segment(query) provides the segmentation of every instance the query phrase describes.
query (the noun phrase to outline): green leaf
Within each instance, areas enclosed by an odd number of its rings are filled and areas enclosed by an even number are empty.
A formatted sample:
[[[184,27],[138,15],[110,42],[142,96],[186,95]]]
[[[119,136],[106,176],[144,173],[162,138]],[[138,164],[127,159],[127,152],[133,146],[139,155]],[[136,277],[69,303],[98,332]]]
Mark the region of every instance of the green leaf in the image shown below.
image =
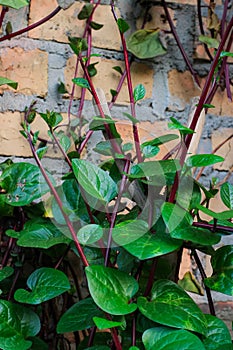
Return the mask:
[[[104,317],[103,311],[99,310],[95,303],[91,298],[87,298],[78,302],[68,309],[62,316],[59,321],[57,325],[57,331],[59,334],[69,332],[74,332],[91,328],[95,325],[94,320],[93,322],[93,317]]]
[[[0,0],[0,5],[6,6],[9,7],[16,9],[19,9],[25,6],[28,6],[29,5],[29,1],[27,0]]]
[[[67,237],[68,233],[67,230],[62,229],[62,231],[49,220],[50,219],[41,218],[39,219],[33,219],[25,223],[23,230],[19,232],[17,244],[19,246],[47,249],[55,245],[60,244],[69,244],[71,240]],[[9,233],[11,237],[11,230]],[[64,230],[66,232],[66,236],[65,234]],[[8,231],[5,232],[8,234]]]
[[[138,239],[129,244],[124,245],[124,249],[125,249],[131,254],[141,260],[144,260],[159,256],[170,253],[178,249],[182,245],[182,241],[178,240],[172,238],[164,232],[159,231],[154,234],[147,233]],[[117,243],[118,238],[122,242],[122,239],[120,236],[116,238],[114,235],[114,239]]]
[[[165,202],[162,206],[162,216],[168,230],[168,231],[171,235],[174,231],[178,231],[178,233],[180,229],[189,227],[192,224],[193,220],[192,216],[185,210],[175,204]]]
[[[66,179],[60,187],[57,188],[57,192],[61,200],[63,205],[63,209],[68,216],[70,221],[74,222],[80,219],[86,221],[88,217],[88,213],[86,208],[85,203],[81,195],[78,183],[77,183],[76,179]],[[52,213],[57,223],[62,225],[66,225],[66,222],[55,199],[53,199],[52,204]]]
[[[183,125],[177,120],[175,118],[171,117],[170,120],[172,121],[168,123],[168,128],[171,129],[179,130],[180,134],[183,135],[189,134],[193,134],[194,132],[193,130]]]
[[[140,29],[135,32],[128,38],[127,43],[127,47],[129,51],[139,58],[142,59],[152,58],[157,56],[164,55],[167,51],[164,45],[164,43],[162,43],[161,36],[162,35],[159,29],[153,30],[155,29]]]
[[[91,224],[83,226],[78,232],[77,235],[78,241],[79,239],[80,244],[86,245],[90,245],[96,242],[102,238],[103,234],[103,230],[101,226],[96,224]]]
[[[221,198],[223,202],[229,209],[233,209],[233,185],[227,182],[221,186],[220,193]]]
[[[57,90],[59,94],[64,94],[68,93],[68,90],[66,88],[64,83],[62,82],[60,82],[57,87]]]
[[[146,158],[150,158],[155,156],[159,153],[160,149],[160,148],[156,146],[151,146],[149,145],[142,148],[143,147],[141,147],[143,155]]]
[[[196,208],[199,210],[205,213],[205,214],[218,220],[224,220],[231,219],[233,216],[233,210],[229,210],[217,213],[197,203]]]
[[[88,72],[90,76],[90,77],[94,77],[97,73],[97,68],[96,70],[95,65],[96,65],[100,62],[94,62],[96,63],[89,64],[87,67]]]
[[[112,154],[112,148],[110,140],[106,140],[104,141],[100,141],[93,150],[98,153],[109,156],[113,155]]]
[[[40,113],[40,115],[44,120],[50,128],[54,128],[55,127],[59,124],[60,124],[63,119],[62,115],[59,113],[52,111],[46,111],[46,115],[45,113]]]
[[[227,327],[224,322],[220,319],[214,316],[210,315],[206,314],[208,315],[205,315],[207,322],[207,332],[206,337],[203,341],[206,350],[213,350],[220,349],[217,347],[221,346],[225,345],[227,350],[227,345],[230,344],[232,345],[231,336],[229,331]]]
[[[118,95],[116,94],[118,94],[116,90],[112,89],[110,89],[110,92],[113,98],[114,97]]]
[[[36,154],[38,155],[39,159],[42,159],[45,154],[46,154],[48,150],[48,146],[44,146],[46,147],[41,147],[36,150]]]
[[[181,239],[195,243],[208,246],[210,245],[214,245],[220,242],[221,238],[222,237],[218,234],[214,233],[207,229],[200,228],[191,226],[188,226],[184,228],[178,228],[171,232],[171,237],[178,239]]]
[[[111,68],[113,69],[122,75],[123,75],[123,72],[121,67],[119,66],[115,66]]]
[[[0,86],[3,85],[7,85],[15,89],[17,89],[18,85],[18,83],[9,79],[2,77],[0,77]],[[0,3],[1,5],[1,0]]]
[[[28,337],[36,335],[40,330],[40,322],[39,318],[36,313],[29,309],[20,305],[14,304],[10,302],[4,300],[0,300],[0,348],[4,350],[11,350],[15,349],[20,350],[25,350],[30,348],[32,344]]]
[[[211,104],[203,104],[203,108],[215,108],[215,106]]]
[[[199,154],[197,155],[193,155],[187,158],[186,163],[187,166],[190,167],[203,167],[215,164],[219,162],[223,162],[224,160],[224,158],[213,154]]]
[[[78,15],[78,19],[80,20],[84,20],[89,18],[92,12],[93,8],[93,4],[85,4],[81,10]]]
[[[163,144],[174,140],[179,138],[178,135],[174,134],[166,134],[168,135],[164,135],[146,142],[142,143],[141,147],[143,148],[147,146],[159,146]]]
[[[14,269],[12,267],[8,266],[5,267],[0,270],[0,282],[9,277],[14,273]]]
[[[43,302],[51,299],[69,290],[70,286],[69,281],[66,275],[61,271],[51,268],[43,267],[34,271],[29,277],[27,281],[27,287],[31,289],[31,292],[23,289],[19,289],[15,291],[14,297],[16,301],[24,303],[37,305]]]
[[[105,25],[97,23],[93,21],[90,22],[90,27],[95,30],[99,30]]]
[[[121,33],[122,34],[123,34],[129,29],[129,25],[128,24],[124,19],[120,18],[117,20],[117,24],[119,29]]]
[[[204,315],[192,299],[183,289],[173,282],[168,280],[159,280],[154,283],[152,290],[152,296],[150,302],[144,297],[138,297],[138,306],[141,313],[153,321],[167,326],[189,330],[205,335],[207,323]]]
[[[216,250],[214,255],[211,258],[211,262],[213,269],[213,273],[211,277],[205,279],[205,285],[211,289],[225,294],[233,296],[233,245],[228,245],[220,248]]]
[[[0,180],[0,185],[6,192],[6,194],[1,194],[4,198],[5,202],[13,206],[24,206],[29,204],[33,201],[41,197],[41,196],[49,191],[49,188],[38,167],[28,163],[22,162],[13,164],[6,168],[1,175]],[[52,183],[54,184],[53,177],[49,176]]]
[[[47,344],[44,341],[37,337],[31,337],[29,338],[32,343],[32,345],[30,349],[31,350],[47,350],[49,349]]]
[[[220,58],[227,57],[233,57],[233,53],[231,52],[222,51],[220,54]]]
[[[135,124],[139,123],[139,120],[138,120],[130,114],[129,113],[125,113],[124,111],[123,115],[127,117],[132,123],[132,124],[136,125]]]
[[[195,278],[193,274],[189,271],[187,271],[182,279],[178,281],[178,285],[184,289],[185,290],[189,292],[195,293],[200,295],[204,295],[204,293],[203,289],[196,279]]]
[[[67,153],[71,146],[71,141],[69,137],[62,132],[59,132],[57,135],[57,137],[61,146],[64,151],[65,152]]]
[[[113,229],[112,235],[114,240],[118,245],[123,246],[125,245],[133,242],[148,232],[149,228],[148,229],[148,225],[145,221],[141,220],[126,220],[116,225]]]
[[[101,169],[87,160],[75,159],[72,162],[74,174],[78,182],[84,190],[86,194],[99,200],[104,204],[109,203],[117,194],[117,186],[110,176],[109,173]]]
[[[139,178],[150,177],[155,176],[162,179],[165,179],[166,175],[172,173],[174,174],[181,169],[179,161],[175,159],[173,160],[150,161],[149,161],[137,164],[132,166],[130,174],[130,178]]]
[[[140,100],[142,100],[145,96],[146,92],[145,88],[143,84],[138,84],[135,88],[133,92],[134,100],[135,103]]]
[[[89,290],[92,297],[97,305],[104,311],[114,315],[123,315],[128,314],[134,312],[137,308],[136,304],[132,303],[129,303],[130,299],[135,295],[138,290],[138,284],[136,280],[132,277],[123,272],[111,268],[95,265],[97,266],[89,266],[85,268],[88,284]]]
[[[199,37],[199,41],[205,44],[210,48],[213,48],[218,49],[219,45],[219,41],[217,39],[203,35],[200,35]]]
[[[195,335],[185,330],[175,330],[170,328],[164,327],[157,327],[146,330],[143,334],[142,339],[146,350],[172,350],[176,349],[183,350],[205,350],[204,346],[200,339]]]
[[[120,326],[124,323],[123,322],[119,322],[108,320],[104,318],[97,317],[93,317],[93,320],[98,329],[102,330]]]
[[[89,84],[87,80],[83,78],[76,78],[72,79],[72,82],[76,85],[82,88],[90,89],[90,88]]]
[[[74,53],[78,56],[82,51],[86,51],[88,47],[88,45],[86,39],[77,37],[72,37],[68,36],[69,44]]]

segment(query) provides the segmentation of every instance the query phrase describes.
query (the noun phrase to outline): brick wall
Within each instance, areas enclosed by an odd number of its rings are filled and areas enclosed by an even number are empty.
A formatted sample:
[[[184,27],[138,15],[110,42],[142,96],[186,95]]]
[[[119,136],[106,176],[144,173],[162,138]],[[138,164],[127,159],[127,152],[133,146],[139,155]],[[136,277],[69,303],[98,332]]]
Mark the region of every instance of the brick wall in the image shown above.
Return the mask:
[[[84,28],[84,21],[79,21],[76,17],[84,3],[75,0],[67,10],[62,10],[48,22],[37,28],[16,38],[0,43],[0,75],[19,82],[17,91],[5,86],[0,87],[0,149],[1,161],[10,156],[17,159],[32,157],[27,141],[19,134],[20,124],[25,107],[35,100],[38,112],[44,112],[48,109],[60,112],[66,117],[69,103],[69,99],[57,93],[57,88],[60,81],[64,82],[69,92],[72,86],[71,81],[73,77],[75,66],[75,58],[67,42],[67,35],[76,36],[81,36]],[[142,82],[146,88],[146,97],[137,107],[137,117],[141,120],[140,131],[142,139],[159,135],[167,131],[167,122],[170,116],[176,117],[182,122],[188,122],[189,108],[193,98],[200,95],[200,90],[194,82],[171,34],[167,34],[168,51],[166,55],[144,61],[135,60],[132,66],[132,78],[134,86]],[[108,99],[110,98],[110,89],[115,89],[120,75],[111,68],[117,65],[123,67],[123,58],[118,31],[112,19],[109,1],[104,0],[95,13],[94,21],[105,25],[98,31],[93,31],[93,52],[102,55],[94,58],[94,62],[99,62],[97,66],[98,74],[93,79],[95,86],[103,89]],[[199,73],[199,77],[202,87],[209,69],[209,64],[202,45],[198,41],[199,31],[197,17],[196,0],[171,0],[169,4],[169,12],[172,18],[183,45],[195,70]],[[217,107],[209,110],[198,151],[209,153],[227,137],[233,132],[233,105],[227,97],[225,91],[219,90],[212,103]],[[12,10],[8,12],[4,21],[4,26],[10,20],[14,31],[36,22],[56,8],[57,4],[56,0],[30,0],[30,8],[23,8],[18,11]],[[131,27],[129,33],[140,27],[142,23],[142,9],[136,0],[118,0],[117,5],[117,13],[127,20]],[[215,166],[213,172],[208,169],[203,173],[202,180],[206,185],[212,176],[217,176],[222,180],[233,166],[232,150],[233,146],[232,139],[216,153],[226,158],[224,163]],[[155,4],[150,10],[150,21],[146,23],[146,28],[150,29],[158,27],[164,30],[169,29],[162,7]],[[124,84],[117,103],[112,110],[112,116],[122,118],[122,112],[129,111],[126,82]],[[88,94],[84,109],[84,114],[87,118],[93,116],[91,97]],[[79,103],[79,92],[77,88],[71,110],[72,115],[76,116]],[[46,129],[42,121],[36,121],[35,129],[42,128],[41,136],[46,136]],[[224,296],[229,313],[233,314],[232,299]],[[121,128],[126,138],[130,136],[127,125],[123,122]],[[220,15],[222,11],[222,1],[218,0],[216,4],[216,13]],[[58,159],[56,167],[51,159],[52,169],[58,171],[61,167]],[[213,208],[220,210],[218,200],[213,203]],[[207,17],[207,9],[203,6],[203,14]],[[222,296],[216,294],[216,298],[221,300]],[[201,299],[199,303],[205,303],[206,299]],[[203,1],[203,5],[207,5],[208,1]],[[53,157],[58,157],[56,152]],[[228,181],[233,181],[231,176]]]

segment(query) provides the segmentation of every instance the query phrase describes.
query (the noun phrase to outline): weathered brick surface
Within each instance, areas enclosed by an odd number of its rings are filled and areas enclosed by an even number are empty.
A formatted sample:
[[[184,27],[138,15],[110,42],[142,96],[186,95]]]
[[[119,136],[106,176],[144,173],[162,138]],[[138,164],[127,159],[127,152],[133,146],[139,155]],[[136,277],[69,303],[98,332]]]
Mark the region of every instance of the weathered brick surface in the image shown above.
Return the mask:
[[[28,33],[29,37],[34,38],[48,40],[53,40],[64,43],[68,42],[67,37],[68,36],[82,37],[86,21],[77,19],[78,14],[83,7],[83,3],[79,2],[75,2],[69,9],[61,11],[48,22],[47,22],[41,26],[34,29]],[[93,31],[93,45],[97,47],[118,50],[121,48],[117,26],[114,22],[110,6],[106,5],[100,5],[97,9],[93,17],[93,21],[104,25],[99,31]],[[46,0],[36,1],[38,0],[32,0],[30,10],[30,23],[34,23],[47,15],[55,9],[57,5],[56,0],[50,0],[49,2]],[[119,11],[116,9],[117,14],[120,15]]]
[[[150,19],[146,23],[144,27],[146,29],[154,29],[159,28],[162,30],[166,30],[166,31],[170,30],[170,27],[166,18],[163,7],[157,6],[152,6],[148,13],[148,18]],[[137,27],[137,29],[141,29],[143,22],[143,18],[141,17],[140,16],[136,23]],[[170,9],[169,8],[169,12],[171,17],[174,21],[174,24],[176,24],[176,20],[174,20],[174,11]]]
[[[101,87],[105,93],[107,100],[111,99],[110,89],[116,89],[118,82],[120,78],[120,74],[113,70],[113,66],[120,66],[124,71],[124,63],[121,61],[107,59],[103,59],[98,57],[94,57],[92,62],[99,62],[96,66],[98,73],[93,79],[94,87]],[[134,87],[142,81],[146,89],[146,94],[145,98],[152,98],[153,80],[153,71],[147,64],[133,62],[131,71],[132,77],[132,82]],[[76,65],[76,56],[73,56],[68,59],[67,64],[65,70],[65,81],[68,91],[71,91],[71,88],[75,65]],[[119,103],[129,103],[129,100],[127,88],[127,82],[125,81],[122,88],[117,101]],[[76,93],[76,98],[80,97],[80,90],[77,86]],[[91,100],[91,94],[87,92],[86,98]],[[80,69],[77,76],[81,77],[83,75]]]
[[[183,72],[179,72],[176,70],[172,70],[168,72],[168,87],[170,95],[169,106],[167,106],[168,109],[174,111],[184,110],[185,106],[190,103],[191,99],[196,96],[200,96],[200,90],[194,82],[194,81],[190,72],[188,71]]]
[[[48,54],[45,52],[37,49],[30,51],[26,51],[19,47],[9,49],[11,48],[4,48],[0,50],[0,75],[12,80],[18,82],[18,88],[16,92],[25,94],[30,95],[37,95],[43,97],[45,97],[48,91]],[[0,91],[12,89],[7,86],[1,86]]]
[[[224,162],[215,164],[214,168],[218,170],[225,170],[232,169],[233,165],[233,151],[232,153],[233,147],[233,138],[232,138],[222,146],[216,153],[217,155],[222,156],[225,160]],[[217,147],[225,140],[233,134],[233,129],[231,128],[221,128],[213,133],[212,136],[212,146],[213,150]]]

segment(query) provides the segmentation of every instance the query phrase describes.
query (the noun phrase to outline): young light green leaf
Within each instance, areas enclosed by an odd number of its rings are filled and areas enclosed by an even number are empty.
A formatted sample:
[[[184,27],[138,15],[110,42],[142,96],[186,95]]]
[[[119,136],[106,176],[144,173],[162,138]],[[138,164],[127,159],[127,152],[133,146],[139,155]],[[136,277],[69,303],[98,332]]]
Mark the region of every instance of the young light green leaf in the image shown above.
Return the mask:
[[[227,182],[223,184],[220,189],[220,195],[223,202],[229,209],[233,209],[233,185]]]
[[[232,342],[230,333],[227,327],[224,322],[220,319],[214,316],[207,314],[205,317],[207,321],[207,332],[206,337],[203,341],[206,350],[212,350],[219,349],[219,346],[225,346],[226,350],[230,343],[232,347]]]
[[[93,317],[93,320],[98,329],[102,330],[120,326],[124,323],[123,322],[119,322],[108,320],[104,318],[97,317]]]
[[[161,38],[162,35],[159,29],[153,30],[155,29],[140,29],[135,32],[131,35],[130,36],[127,41],[127,47],[130,52],[140,59],[144,59],[151,58],[161,55],[164,55],[167,51],[163,41]]]
[[[143,334],[142,339],[146,350],[172,350],[176,349],[183,350],[205,350],[204,346],[200,339],[195,335],[188,331],[184,330],[176,330],[171,328],[165,327],[157,327],[146,330]]]
[[[183,289],[173,282],[168,280],[159,280],[154,283],[152,290],[152,296],[150,302],[144,297],[138,297],[138,306],[141,313],[153,321],[167,326],[189,330],[205,335],[206,331],[207,322],[204,315],[192,299]]]
[[[92,317],[104,317],[104,313],[99,309],[91,298],[87,298],[76,303],[65,312],[60,319],[57,325],[57,331],[59,334],[69,332],[73,332],[88,329],[94,326],[95,324]]]
[[[47,249],[55,245],[60,244],[69,244],[71,240],[67,237],[68,235],[67,228],[66,231],[63,227],[62,231],[48,219],[44,218],[37,219],[37,218],[26,222],[23,229],[17,237],[18,237],[17,245],[20,246],[38,248]],[[10,236],[12,235],[11,229],[9,232]],[[8,231],[5,233],[8,234]]]
[[[138,290],[138,284],[136,280],[132,277],[121,271],[99,265],[89,266],[85,268],[90,293],[96,304],[104,311],[114,315],[123,315],[131,313],[135,311],[138,307],[133,303],[129,303],[130,299],[135,295]]]
[[[31,292],[23,289],[19,289],[15,291],[14,297],[16,301],[23,303],[32,304],[36,305],[48,300],[54,298],[70,289],[70,284],[68,279],[66,275],[61,271],[51,268],[43,267],[34,271],[29,277],[27,281],[27,287],[31,289]]]
[[[36,154],[38,155],[39,159],[42,159],[45,154],[46,154],[48,150],[48,146],[44,146],[46,147],[41,147],[36,150]]]
[[[110,176],[108,172],[101,169],[97,166],[86,160],[74,159],[72,163],[74,174],[78,182],[86,194],[100,201],[104,204],[109,203],[117,194],[117,186]]]
[[[218,49],[219,45],[219,41],[216,39],[208,36],[202,35],[199,36],[199,41],[205,44],[210,48],[213,48]]]
[[[0,77],[0,86],[3,85],[7,85],[15,89],[17,89],[18,85],[18,83],[9,79],[2,77]],[[1,5],[1,1],[0,3]]]
[[[91,4],[87,3],[89,4],[85,4],[81,10],[78,15],[78,19],[80,20],[84,20],[89,18],[92,12],[93,8],[93,4]]]
[[[218,156],[214,154],[196,154],[198,155],[193,155],[187,158],[186,163],[187,166],[190,167],[203,167],[215,164],[219,162],[223,162],[224,160],[224,158],[220,156]]]
[[[83,78],[76,78],[72,79],[72,82],[76,85],[82,88],[90,89],[90,88],[89,84],[87,80]]]
[[[29,5],[29,1],[27,0],[0,0],[0,5],[6,6],[9,7],[16,9],[20,9],[21,8]]]
[[[211,259],[211,263],[213,268],[213,273],[211,277],[205,279],[205,285],[211,289],[225,294],[233,296],[233,245],[227,245],[217,249]]]
[[[102,238],[103,234],[103,230],[101,226],[96,224],[91,224],[83,226],[78,232],[77,235],[78,241],[79,239],[80,244],[86,245],[90,245],[96,242]]]
[[[9,302],[4,300],[0,300],[0,348],[6,350],[10,350],[14,349],[21,350],[25,350],[31,348],[32,342],[28,338],[36,335],[40,330],[40,320],[37,314],[31,310],[27,308],[20,305]]]
[[[170,129],[174,129],[179,130],[180,134],[183,135],[189,134],[193,134],[194,132],[193,130],[183,125],[177,120],[175,118],[171,117],[170,120],[172,121],[168,123],[168,128]]]
[[[233,52],[222,51],[220,54],[220,58],[227,57],[233,57]]]
[[[8,266],[5,267],[0,270],[0,282],[9,277],[14,273],[14,269],[12,267]]]
[[[23,206],[29,204],[36,199],[40,198],[41,196],[49,191],[49,188],[38,167],[28,163],[22,162],[20,163],[15,163],[6,168],[1,175],[0,180],[0,184],[2,188],[6,191],[6,194],[0,194],[4,197],[4,201],[8,204],[15,206]],[[49,178],[54,186],[55,183],[53,179],[49,174]]]
[[[119,29],[121,33],[122,34],[123,34],[129,29],[129,25],[128,24],[124,19],[120,18],[117,20],[117,24]]]
[[[142,100],[145,96],[146,92],[145,88],[143,84],[138,84],[135,88],[133,92],[134,100],[135,103],[140,100]]]

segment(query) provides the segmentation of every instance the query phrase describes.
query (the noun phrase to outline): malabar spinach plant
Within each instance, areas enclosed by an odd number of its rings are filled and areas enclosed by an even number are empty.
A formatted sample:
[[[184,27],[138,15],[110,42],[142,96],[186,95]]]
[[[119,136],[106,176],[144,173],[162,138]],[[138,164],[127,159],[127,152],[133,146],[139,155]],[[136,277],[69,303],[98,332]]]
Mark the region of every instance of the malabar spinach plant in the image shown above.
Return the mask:
[[[233,18],[225,25],[227,6],[225,1],[221,30],[215,26],[208,37],[204,32],[201,39],[211,60],[209,72],[189,127],[170,117],[168,125],[173,132],[144,142],[140,141],[140,122],[136,112],[136,104],[146,96],[143,84],[132,86],[130,64],[135,56],[142,59],[167,53],[159,30],[145,30],[144,26],[125,40],[129,26],[123,18],[117,18],[114,1],[110,3],[123,48],[125,71],[118,66],[113,68],[120,74],[118,89],[111,90],[112,100],[108,105],[102,91],[95,88],[92,77],[99,73],[92,51],[92,30],[98,30],[103,25],[94,21],[94,14],[101,1],[85,1],[77,19],[86,22],[83,38],[69,37],[69,44],[77,58],[76,72],[79,65],[83,70],[83,76],[74,76],[70,102],[70,108],[74,98],[75,85],[82,89],[77,121],[72,121],[69,107],[67,131],[63,131],[64,122],[61,114],[53,111],[42,113],[36,110],[36,101],[26,108],[21,133],[28,141],[36,164],[14,163],[8,160],[1,164],[0,190],[1,221],[0,322],[0,348],[4,350],[45,349],[71,349],[72,342],[77,349],[105,350],[110,349],[139,349],[222,350],[232,349],[232,341],[229,331],[223,321],[215,316],[215,308],[211,290],[233,296],[233,245],[218,245],[223,237],[233,233],[233,185],[229,182],[224,182],[219,189],[214,182],[206,189],[195,176],[195,170],[221,162],[223,158],[214,154],[189,154],[189,146],[195,134],[195,128],[203,110],[212,107],[211,102],[220,80],[225,79],[226,91],[230,95],[227,57],[233,56],[231,52]],[[201,288],[190,271],[180,280],[179,273],[183,249],[189,249],[198,267],[208,300],[210,314],[203,313],[188,292],[200,292]],[[132,143],[126,142],[118,130],[119,120],[111,117],[110,109],[117,100],[122,84],[126,78],[131,111],[123,115],[132,129]],[[67,165],[67,169],[58,183],[42,164],[50,144],[58,148]],[[93,151],[101,156],[98,165],[83,155],[94,133],[102,134],[102,138]],[[92,94],[96,113],[86,127],[82,112],[87,90]],[[40,138],[40,131],[33,130],[33,120],[40,116],[47,124],[50,141]],[[197,77],[182,47],[168,12],[166,3],[162,1],[173,34],[188,66],[197,82]],[[17,9],[28,4],[26,0],[0,1],[2,7],[1,24],[7,10],[12,7]],[[197,252],[202,252],[210,256],[213,270],[212,276],[207,277]],[[209,204],[218,192],[227,209],[222,212],[215,212],[209,209]],[[160,157],[161,147],[172,141],[177,143],[165,156]],[[5,40],[31,29],[33,25],[16,33],[8,33],[0,39]],[[0,82],[17,88],[17,83],[1,78]],[[44,22],[61,10],[60,5],[54,12],[34,26]],[[67,93],[64,84],[60,84],[59,93]],[[148,10],[153,1],[142,1]],[[208,48],[216,45],[213,56]],[[198,1],[199,15],[201,24],[200,5]],[[129,60],[129,51],[133,54]]]

